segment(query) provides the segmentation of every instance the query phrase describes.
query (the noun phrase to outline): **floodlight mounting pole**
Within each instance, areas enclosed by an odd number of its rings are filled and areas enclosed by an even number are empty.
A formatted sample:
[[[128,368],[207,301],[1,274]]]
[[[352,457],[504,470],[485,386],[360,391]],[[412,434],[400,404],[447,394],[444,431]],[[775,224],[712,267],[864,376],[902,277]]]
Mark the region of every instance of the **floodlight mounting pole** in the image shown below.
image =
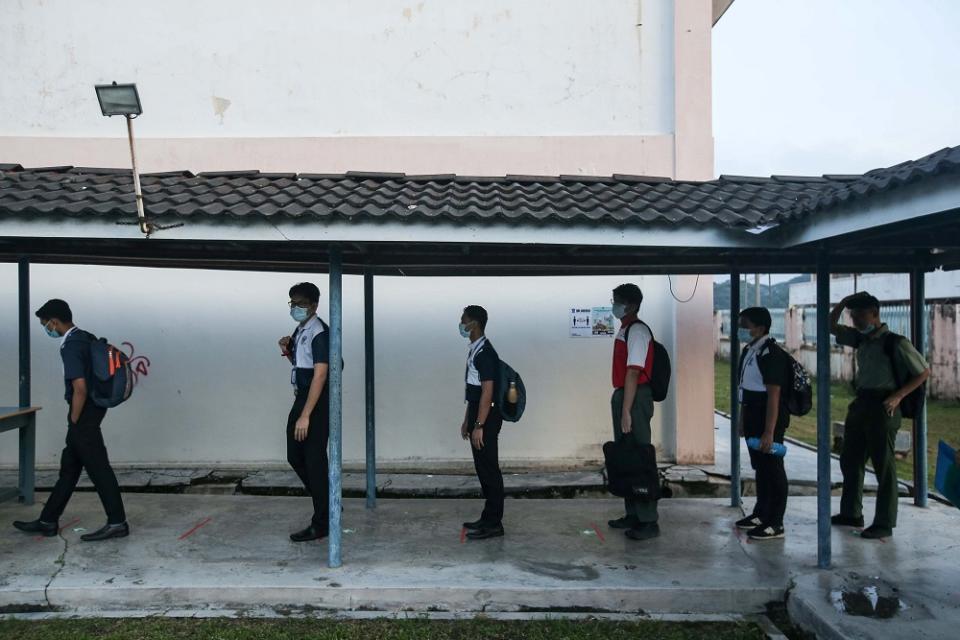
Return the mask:
[[[152,227],[147,221],[144,210],[143,199],[138,170],[136,156],[132,120],[134,118],[129,115],[125,115],[132,164],[133,178],[139,227],[142,233],[149,237],[152,231]]]

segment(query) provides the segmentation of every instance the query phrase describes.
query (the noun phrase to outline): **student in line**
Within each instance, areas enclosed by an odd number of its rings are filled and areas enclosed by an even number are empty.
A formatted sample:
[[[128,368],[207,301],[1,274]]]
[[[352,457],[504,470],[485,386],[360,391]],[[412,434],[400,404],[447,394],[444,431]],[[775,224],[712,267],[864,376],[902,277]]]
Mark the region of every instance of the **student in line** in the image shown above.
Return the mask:
[[[789,423],[789,413],[786,407],[786,394],[791,383],[792,364],[787,354],[769,334],[772,323],[771,313],[764,307],[753,307],[742,310],[739,315],[739,339],[744,346],[739,362],[739,400],[741,404],[741,435],[747,439],[759,438],[760,450],[748,448],[751,465],[754,469],[757,499],[752,513],[736,523],[737,528],[749,530],[748,535],[753,540],[768,540],[784,538],[783,520],[788,497],[788,481],[782,456],[773,455],[771,449],[774,443],[783,443],[784,435]]]
[[[494,347],[485,334],[488,318],[487,312],[483,307],[472,305],[465,308],[460,319],[459,330],[462,338],[470,340],[465,375],[465,395],[466,411],[460,430],[461,438],[470,441],[476,471],[485,501],[483,512],[477,521],[463,523],[463,527],[468,530],[467,539],[478,540],[503,536],[504,486],[498,455],[498,440],[503,420],[495,399],[499,397],[498,385],[500,364],[500,359]]]
[[[329,326],[317,314],[320,292],[314,283],[302,282],[290,287],[289,294],[290,315],[297,325],[292,335],[278,340],[281,351],[293,365],[290,378],[294,393],[293,405],[288,415],[286,432],[288,461],[301,480],[313,503],[313,514],[310,524],[305,528],[289,535],[293,542],[303,542],[327,537],[329,525],[329,491],[327,446],[329,434],[328,370],[329,366]]]
[[[637,445],[651,445],[651,421],[654,411],[654,403],[650,384],[653,368],[654,353],[652,332],[638,317],[644,294],[636,284],[628,283],[619,286],[613,290],[612,313],[622,323],[614,341],[612,369],[613,394],[611,398],[611,407],[614,439],[619,440],[622,436],[632,438]],[[624,529],[627,538],[638,542],[660,536],[657,501],[625,498],[625,516],[607,522],[611,528]]]
[[[85,469],[97,492],[107,516],[107,524],[96,531],[81,535],[82,541],[100,541],[128,536],[130,532],[117,479],[110,464],[101,429],[107,410],[95,404],[89,396],[93,382],[90,346],[97,338],[76,326],[68,303],[59,299],[51,299],[34,313],[49,337],[61,340],[60,348],[65,384],[65,397],[68,407],[66,444],[61,456],[59,477],[37,520],[25,522],[17,521],[12,524],[21,531],[52,537],[59,533],[59,521],[79,481],[81,472]]]

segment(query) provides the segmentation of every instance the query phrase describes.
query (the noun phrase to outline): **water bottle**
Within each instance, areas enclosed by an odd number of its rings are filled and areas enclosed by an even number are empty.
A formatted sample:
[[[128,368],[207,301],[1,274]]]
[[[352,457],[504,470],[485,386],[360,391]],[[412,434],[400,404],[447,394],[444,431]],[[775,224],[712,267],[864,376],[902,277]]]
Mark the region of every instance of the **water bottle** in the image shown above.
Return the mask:
[[[783,443],[774,442],[769,452],[770,455],[775,455],[781,457],[786,456],[787,448]],[[747,446],[751,449],[760,451],[761,447],[760,438],[754,437],[746,439]]]
[[[516,413],[519,394],[515,381],[511,381],[506,395],[506,400],[504,408],[504,413],[509,416],[514,416]]]

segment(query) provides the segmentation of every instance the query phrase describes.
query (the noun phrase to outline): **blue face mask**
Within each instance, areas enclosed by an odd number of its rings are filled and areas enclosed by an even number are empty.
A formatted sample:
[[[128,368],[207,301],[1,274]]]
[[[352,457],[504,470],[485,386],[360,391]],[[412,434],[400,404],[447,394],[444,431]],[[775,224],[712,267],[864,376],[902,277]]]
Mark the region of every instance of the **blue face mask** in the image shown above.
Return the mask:
[[[612,306],[612,313],[616,319],[621,319],[627,315],[626,305],[622,303],[614,303]]]
[[[744,328],[738,328],[738,339],[741,343],[745,344],[751,342],[753,339],[753,337],[748,329]]]
[[[470,335],[470,331],[467,329],[467,325],[463,323],[460,323],[458,328],[460,334],[462,338],[469,339]]]
[[[44,325],[44,329],[47,335],[52,338],[58,338],[62,337],[59,332],[55,330],[50,328],[46,325]]]
[[[309,313],[307,308],[295,306],[290,309],[290,314],[293,319],[299,323],[304,322],[309,317]]]

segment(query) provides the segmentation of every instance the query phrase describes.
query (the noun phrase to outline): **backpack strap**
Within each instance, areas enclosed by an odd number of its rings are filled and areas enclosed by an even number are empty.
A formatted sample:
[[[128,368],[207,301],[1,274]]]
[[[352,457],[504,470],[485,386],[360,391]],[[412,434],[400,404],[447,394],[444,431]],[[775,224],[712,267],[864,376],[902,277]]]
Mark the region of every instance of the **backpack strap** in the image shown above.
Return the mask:
[[[889,331],[883,338],[884,342],[883,347],[884,352],[890,361],[895,381],[899,390],[907,381],[903,377],[898,367],[897,360],[895,356],[895,350],[898,346],[901,340],[908,339],[904,336]]]

